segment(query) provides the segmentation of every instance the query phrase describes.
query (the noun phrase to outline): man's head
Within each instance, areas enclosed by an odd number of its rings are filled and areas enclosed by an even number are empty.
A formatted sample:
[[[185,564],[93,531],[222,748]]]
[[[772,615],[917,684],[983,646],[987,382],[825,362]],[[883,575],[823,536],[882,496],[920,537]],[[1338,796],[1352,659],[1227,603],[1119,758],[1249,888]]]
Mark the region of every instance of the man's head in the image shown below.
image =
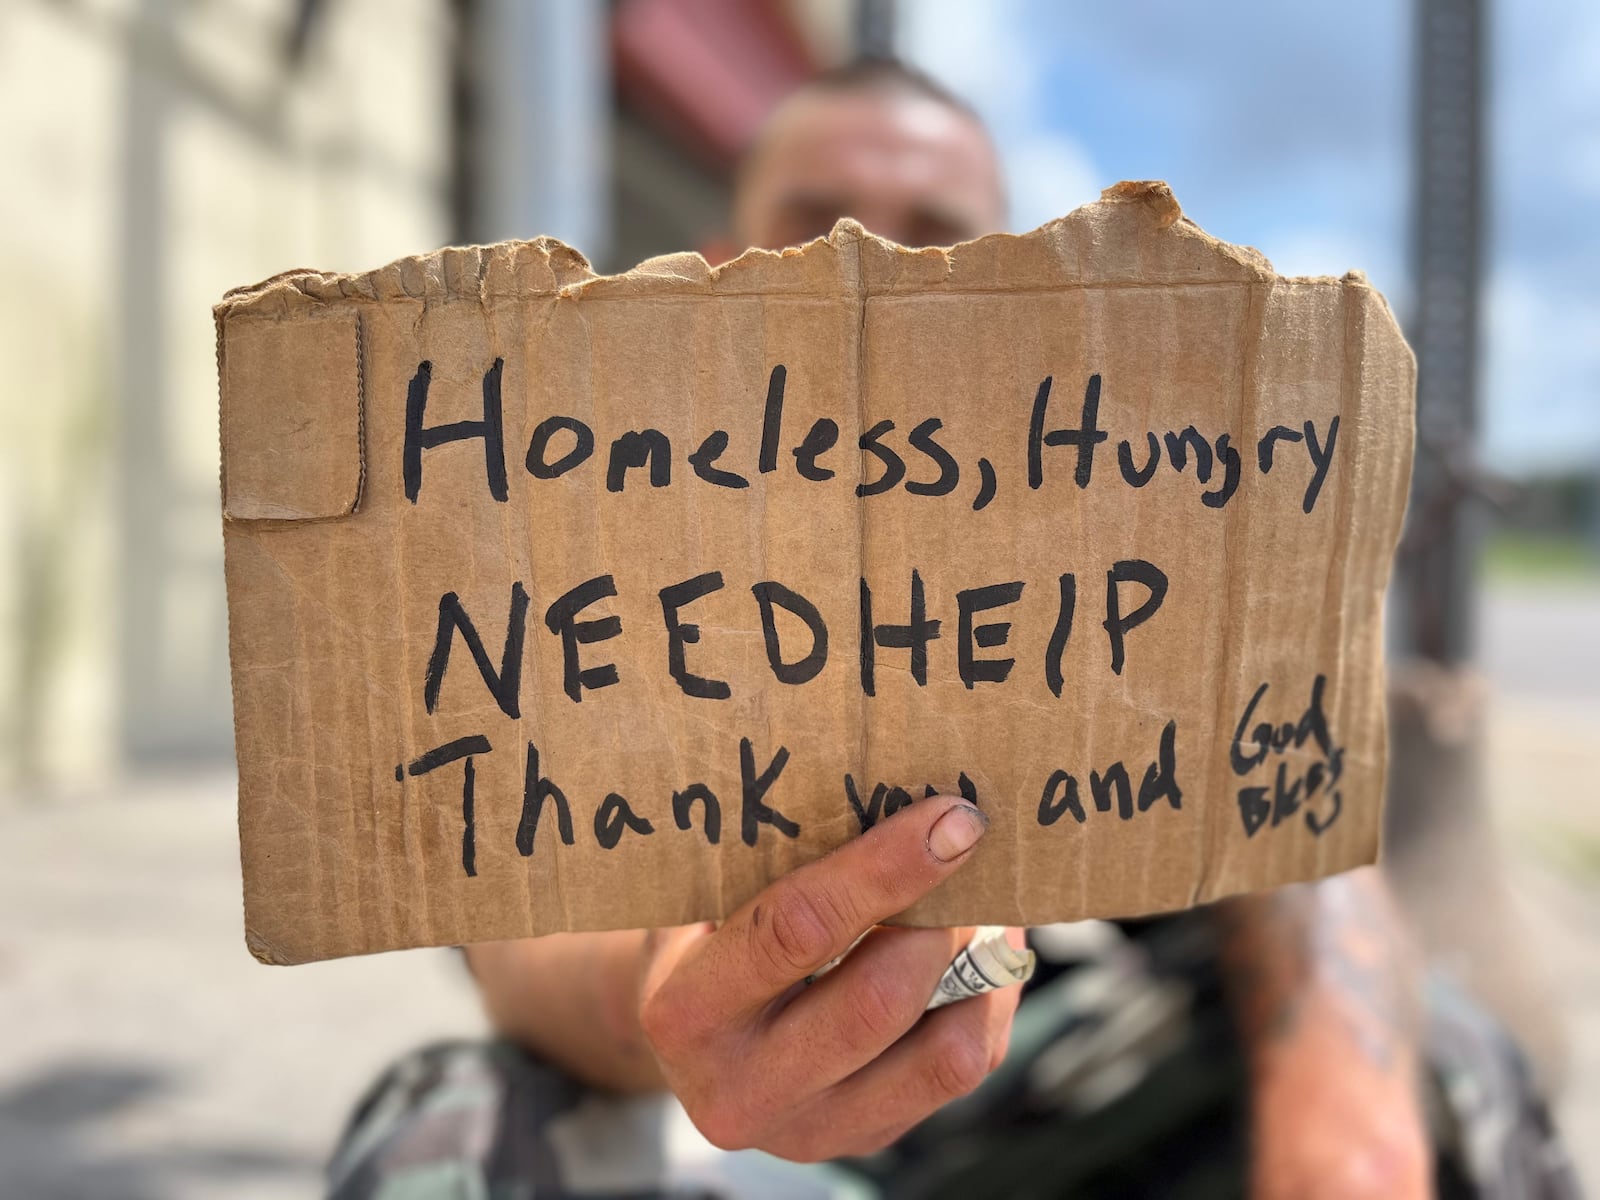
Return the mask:
[[[734,198],[733,235],[743,245],[780,249],[827,233],[837,219],[849,216],[882,237],[910,246],[947,245],[995,231],[1003,225],[1005,202],[996,150],[979,118],[968,106],[925,75],[894,61],[867,60],[821,75],[796,91],[774,112],[741,167]]]

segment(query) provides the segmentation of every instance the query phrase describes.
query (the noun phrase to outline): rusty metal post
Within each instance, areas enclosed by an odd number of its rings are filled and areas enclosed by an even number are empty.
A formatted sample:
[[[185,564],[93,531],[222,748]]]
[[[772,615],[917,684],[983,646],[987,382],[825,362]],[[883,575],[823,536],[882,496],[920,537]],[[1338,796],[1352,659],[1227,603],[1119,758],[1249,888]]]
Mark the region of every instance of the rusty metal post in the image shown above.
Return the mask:
[[[1398,563],[1394,637],[1399,658],[1418,657],[1450,668],[1471,660],[1475,620],[1477,532],[1472,497],[1480,484],[1474,458],[1479,421],[1478,375],[1481,271],[1484,221],[1484,44],[1487,0],[1417,0],[1415,128],[1412,237],[1415,295],[1409,333],[1418,358],[1418,448],[1407,529]]]

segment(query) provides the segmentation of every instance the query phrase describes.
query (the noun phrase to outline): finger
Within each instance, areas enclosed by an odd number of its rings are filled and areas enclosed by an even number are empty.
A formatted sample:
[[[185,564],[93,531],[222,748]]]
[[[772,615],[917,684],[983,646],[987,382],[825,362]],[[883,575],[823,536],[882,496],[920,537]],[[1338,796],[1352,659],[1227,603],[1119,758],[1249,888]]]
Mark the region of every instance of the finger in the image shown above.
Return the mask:
[[[773,1075],[803,1096],[833,1085],[868,1064],[912,1028],[923,1014],[942,974],[972,935],[972,929],[876,928],[833,969],[769,1018],[762,1039],[763,1060]]]
[[[845,952],[867,928],[905,910],[960,868],[987,827],[987,818],[972,804],[949,797],[933,797],[908,806],[824,858],[791,871],[734,913],[708,942],[701,957],[704,993],[718,1006],[718,1015],[729,1020],[758,1011],[785,990]]]
[[[665,1068],[678,1051],[694,1054],[704,1038],[716,1035],[717,1027],[704,1021],[694,981],[693,961],[712,937],[715,926],[707,922],[689,926],[653,929],[646,934],[638,993],[638,1015],[641,1028]]]
[[[878,1131],[861,1135],[863,1147],[858,1153],[872,1153],[890,1144],[943,1107],[960,1099],[980,1084],[1004,1061],[1021,993],[1021,988],[1010,988],[957,1002],[955,1006],[966,1005],[981,1011],[972,1018],[975,1024],[981,1025],[983,1044],[987,1051],[987,1058],[975,1084],[956,1082],[952,1084],[955,1094],[942,1099],[924,1095],[914,1076],[908,1103],[901,1103],[892,1092],[879,1118],[885,1123]]]
[[[693,925],[646,930],[644,946],[644,964],[642,978],[642,994],[647,996],[653,993],[665,979],[672,974],[687,955],[712,935],[716,927],[711,922],[702,922]]]
[[[809,1102],[776,1140],[789,1149],[776,1152],[805,1158],[872,1152],[946,1104],[974,1090],[1000,1060],[1016,1007],[1015,989],[1006,989],[956,1003],[929,1014],[917,1027],[869,1065]]]
[[[1024,993],[1024,985],[1014,985],[1000,989],[985,996],[990,1006],[991,1031],[995,1034],[991,1047],[991,1057],[988,1068],[991,1072],[1000,1066],[1007,1056],[1016,1012]]]

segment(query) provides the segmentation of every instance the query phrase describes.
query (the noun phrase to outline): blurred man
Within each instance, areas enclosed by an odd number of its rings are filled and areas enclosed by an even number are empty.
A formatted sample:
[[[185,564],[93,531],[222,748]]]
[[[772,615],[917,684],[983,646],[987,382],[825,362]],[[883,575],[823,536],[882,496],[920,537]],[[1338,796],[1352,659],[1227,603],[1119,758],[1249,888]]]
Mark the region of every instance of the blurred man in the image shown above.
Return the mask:
[[[1424,1197],[1433,1191],[1436,1142],[1423,1111],[1422,1003],[1386,889],[1375,869],[1228,902],[1180,919],[1038,931],[1046,967],[1025,1000],[1015,987],[922,1014],[936,981],[971,930],[877,929],[814,986],[801,985],[873,926],[902,911],[964,864],[988,822],[970,803],[940,796],[906,808],[830,856],[782,878],[717,927],[575,935],[467,947],[466,955],[501,1043],[432,1048],[399,1065],[363,1103],[333,1164],[336,1197],[661,1195],[667,1190],[654,1102],[637,1099],[672,1091],[711,1143],[807,1162],[855,1157],[848,1170],[887,1195],[1232,1195],[1268,1198]],[[903,245],[948,245],[1001,229],[1006,205],[994,144],[973,112],[931,81],[894,63],[867,63],[830,74],[801,89],[772,118],[738,176],[732,234],[739,245],[780,248],[823,235],[843,216]],[[1514,1059],[1490,1030],[1478,1040],[1506,1075],[1503,1127],[1525,1127]],[[1462,1195],[1502,1195],[1444,1153],[1437,1180]],[[1487,1155],[1532,1180],[1504,1137]],[[1545,1152],[1536,1126],[1525,1153]],[[1031,1019],[1013,1030],[1019,998]]]

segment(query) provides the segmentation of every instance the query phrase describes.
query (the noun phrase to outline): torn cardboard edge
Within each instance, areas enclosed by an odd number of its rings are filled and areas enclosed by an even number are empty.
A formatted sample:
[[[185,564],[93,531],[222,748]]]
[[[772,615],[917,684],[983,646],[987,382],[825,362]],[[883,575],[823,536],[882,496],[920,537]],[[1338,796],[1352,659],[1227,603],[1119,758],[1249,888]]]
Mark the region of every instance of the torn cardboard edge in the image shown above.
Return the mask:
[[[782,251],[753,248],[716,267],[693,251],[656,256],[619,275],[596,274],[583,253],[552,237],[444,249],[398,260],[369,273],[339,274],[306,269],[279,273],[261,282],[230,290],[214,310],[218,322],[251,315],[280,320],[322,305],[408,299],[426,302],[515,300],[553,294],[586,298],[663,293],[736,294],[734,284],[765,294],[814,291],[819,279],[805,265],[828,252],[860,254],[860,273],[874,295],[891,295],[933,288],[949,291],[1125,283],[1332,282],[1368,287],[1364,273],[1353,269],[1342,276],[1290,277],[1278,275],[1260,251],[1220,241],[1185,216],[1170,188],[1161,181],[1126,181],[1103,190],[1102,199],[1022,234],[996,233],[949,247],[907,248],[873,234],[851,219],[840,219],[828,235]],[[1111,207],[1136,207],[1148,213],[1150,233],[1164,235],[1164,274],[1143,275],[1144,259],[1108,255],[1096,233],[1117,217]],[[1009,267],[1042,248],[1049,269],[1010,276]],[[1081,257],[1069,242],[1082,236],[1090,254]]]

